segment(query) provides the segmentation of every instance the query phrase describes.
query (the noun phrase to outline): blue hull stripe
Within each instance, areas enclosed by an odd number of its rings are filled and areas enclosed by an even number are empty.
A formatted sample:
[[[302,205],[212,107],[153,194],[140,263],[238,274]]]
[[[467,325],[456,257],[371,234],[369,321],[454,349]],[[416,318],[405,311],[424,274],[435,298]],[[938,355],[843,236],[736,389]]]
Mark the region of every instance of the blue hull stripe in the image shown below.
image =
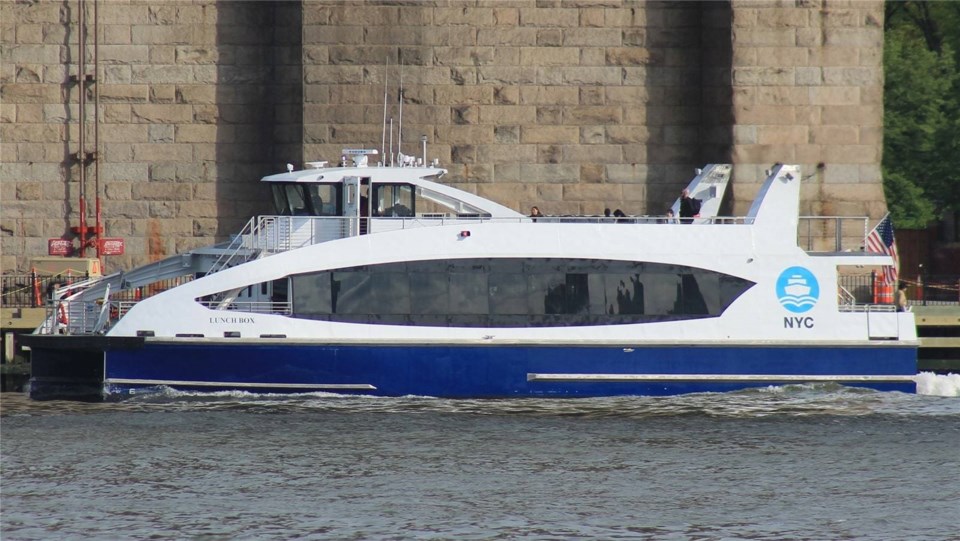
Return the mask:
[[[325,390],[388,396],[417,395],[457,398],[556,396],[662,395],[694,392],[727,391],[779,383],[833,381],[878,389],[915,392],[916,347],[880,347],[672,346],[639,347],[605,346],[566,347],[548,346],[395,345],[231,344],[147,343],[141,348],[106,350],[105,379],[112,393],[161,384],[184,388],[262,390],[267,392]]]
[[[880,381],[895,382],[913,381],[913,376],[881,375],[792,375],[777,374],[757,375],[705,374],[685,374],[681,375],[673,374],[528,374],[528,381],[606,381],[610,382],[651,381],[716,381],[733,382],[737,381],[772,382],[858,382]]]

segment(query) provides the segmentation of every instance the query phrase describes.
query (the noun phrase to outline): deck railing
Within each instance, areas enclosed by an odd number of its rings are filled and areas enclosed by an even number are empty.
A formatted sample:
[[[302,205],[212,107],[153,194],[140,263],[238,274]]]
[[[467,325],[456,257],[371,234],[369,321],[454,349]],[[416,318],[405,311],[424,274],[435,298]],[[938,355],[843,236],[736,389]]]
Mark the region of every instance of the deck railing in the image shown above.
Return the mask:
[[[960,304],[960,275],[932,275],[909,278],[901,275],[900,282],[905,283],[907,287],[906,293],[909,305],[955,305]],[[856,304],[874,304],[881,303],[880,293],[884,287],[885,298],[889,299],[891,305],[894,298],[893,291],[897,285],[884,283],[877,273],[840,276],[838,286],[853,298]]]
[[[839,252],[846,251],[857,252],[864,251],[866,237],[868,233],[869,218],[865,217],[814,216],[799,216],[797,245],[809,252]]]

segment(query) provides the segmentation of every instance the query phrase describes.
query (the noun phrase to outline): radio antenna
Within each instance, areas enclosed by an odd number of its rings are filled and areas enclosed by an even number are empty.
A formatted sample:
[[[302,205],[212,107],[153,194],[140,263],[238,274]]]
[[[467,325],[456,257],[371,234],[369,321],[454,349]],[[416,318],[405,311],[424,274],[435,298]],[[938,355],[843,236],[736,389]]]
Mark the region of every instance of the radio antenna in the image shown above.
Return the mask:
[[[386,140],[387,118],[388,89],[387,87],[389,63],[389,56],[387,56],[385,61],[384,82],[384,98],[383,111],[382,132],[381,155],[385,166],[386,164]]]
[[[400,80],[399,92],[399,108],[398,131],[397,152],[401,167],[403,165],[402,142],[402,120],[403,98],[403,65],[401,61],[400,65],[399,82]]]

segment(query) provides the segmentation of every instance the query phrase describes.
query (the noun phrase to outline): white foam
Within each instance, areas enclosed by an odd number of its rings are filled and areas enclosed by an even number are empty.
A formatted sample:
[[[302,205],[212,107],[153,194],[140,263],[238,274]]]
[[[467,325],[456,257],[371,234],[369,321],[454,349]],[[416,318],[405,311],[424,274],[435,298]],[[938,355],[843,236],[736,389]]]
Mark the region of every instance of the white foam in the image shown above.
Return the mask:
[[[922,372],[914,378],[917,385],[917,393],[924,395],[955,397],[960,397],[960,374],[955,374],[939,375],[929,372]]]

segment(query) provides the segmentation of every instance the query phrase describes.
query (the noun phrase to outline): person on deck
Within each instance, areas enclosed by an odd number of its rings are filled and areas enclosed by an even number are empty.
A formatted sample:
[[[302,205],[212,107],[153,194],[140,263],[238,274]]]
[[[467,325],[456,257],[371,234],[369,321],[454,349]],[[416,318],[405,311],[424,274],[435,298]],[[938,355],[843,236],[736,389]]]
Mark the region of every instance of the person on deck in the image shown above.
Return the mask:
[[[681,193],[680,204],[679,208],[680,222],[685,224],[689,224],[693,222],[693,218],[698,214],[698,209],[695,209],[695,200],[691,198],[688,189],[683,189]]]
[[[905,312],[909,310],[908,300],[906,292],[908,286],[905,282],[901,282],[898,287],[895,297],[895,302],[896,308],[898,312]]]

